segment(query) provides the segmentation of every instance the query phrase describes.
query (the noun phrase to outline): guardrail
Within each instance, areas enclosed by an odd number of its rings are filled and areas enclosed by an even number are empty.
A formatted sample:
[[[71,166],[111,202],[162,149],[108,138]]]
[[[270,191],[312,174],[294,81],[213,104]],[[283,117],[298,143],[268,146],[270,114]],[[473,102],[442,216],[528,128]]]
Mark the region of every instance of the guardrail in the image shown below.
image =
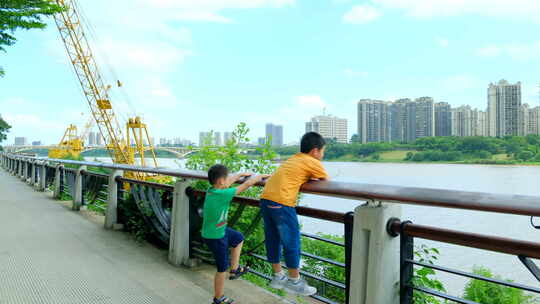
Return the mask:
[[[298,214],[314,218],[343,224],[345,242],[341,243],[304,232],[302,236],[344,248],[345,262],[338,262],[315,254],[302,251],[303,258],[316,260],[343,269],[346,273],[344,282],[340,282],[308,273],[301,273],[309,280],[317,284],[322,292],[313,297],[324,303],[336,303],[324,295],[325,286],[342,290],[346,296],[346,303],[412,303],[413,292],[422,292],[459,303],[475,303],[412,284],[414,265],[538,293],[540,289],[483,277],[462,271],[416,261],[413,257],[414,238],[419,238],[483,249],[517,256],[540,282],[540,271],[531,258],[540,258],[540,243],[534,243],[416,225],[406,221],[401,222],[400,204],[407,204],[532,216],[540,216],[540,197],[533,196],[507,195],[433,189],[325,181],[313,181],[302,186],[301,192],[359,200],[359,206],[352,212],[342,213],[303,207],[297,207]],[[190,180],[207,180],[206,172],[154,168],[145,168],[133,166],[41,158],[24,157],[11,154],[1,154],[2,165],[9,171],[43,190],[53,184],[56,198],[63,192],[73,197],[73,209],[78,210],[83,204],[99,206],[106,217],[105,227],[110,229],[120,222],[123,214],[118,214],[118,204],[127,204],[129,196],[141,213],[146,215],[145,220],[156,232],[156,236],[159,241],[169,246],[169,261],[175,265],[189,264],[193,257],[212,262],[202,244],[198,232],[200,221],[199,209],[205,193],[190,189]],[[237,206],[231,215],[230,225],[234,227],[244,210],[249,207],[256,211],[251,223],[243,232],[248,238],[260,221],[257,200],[238,197],[233,201]],[[134,180],[121,177],[126,170],[168,176],[178,178],[174,186]],[[261,261],[266,260],[260,249],[262,244],[258,244],[252,248],[247,248],[247,254]],[[87,171],[88,166],[110,170],[110,174],[101,174]],[[253,273],[269,280],[269,275],[255,269]]]

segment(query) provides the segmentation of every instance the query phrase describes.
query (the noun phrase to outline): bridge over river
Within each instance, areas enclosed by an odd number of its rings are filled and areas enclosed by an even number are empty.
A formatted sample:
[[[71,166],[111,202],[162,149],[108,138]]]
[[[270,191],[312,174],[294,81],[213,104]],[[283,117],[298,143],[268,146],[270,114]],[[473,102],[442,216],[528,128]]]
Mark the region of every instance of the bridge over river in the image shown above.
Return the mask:
[[[41,158],[0,152],[0,254],[0,304],[66,303],[153,303],[209,303],[212,296],[213,266],[200,262],[213,263],[200,240],[200,215],[198,211],[206,192],[190,189],[193,181],[207,179],[207,173],[175,169],[160,169],[93,162]],[[534,296],[540,296],[540,243],[423,225],[401,219],[401,204],[407,204],[485,212],[487,222],[490,212],[540,218],[540,197],[476,192],[329,181],[312,181],[301,186],[302,192],[323,196],[353,199],[360,201],[354,211],[343,213],[300,206],[296,208],[297,214],[317,220],[337,223],[343,226],[343,240],[302,232],[303,244],[321,242],[328,246],[335,246],[338,256],[327,256],[325,250],[314,250],[307,245],[301,249],[303,266],[313,261],[317,267],[302,267],[301,273],[319,292],[305,300],[309,303],[388,304],[413,304],[413,291],[457,303],[481,304],[413,280],[414,267],[421,267],[467,279],[474,279],[519,289]],[[481,250],[519,260],[534,284],[528,285],[491,278],[442,265],[427,263],[415,256],[415,238]],[[249,244],[250,236],[262,227],[258,200],[237,196],[233,201],[236,207],[228,222],[234,228],[241,217],[249,216],[242,231],[246,236],[246,247],[252,246],[244,253],[253,263],[249,273],[264,286],[271,275],[264,253],[264,246]],[[281,303],[283,299],[245,281],[228,281],[226,293],[242,304]],[[145,243],[137,243],[129,234],[116,230],[127,224],[119,206],[138,209],[144,225],[151,228],[153,238],[165,245],[166,251]],[[157,184],[123,177],[125,171],[164,175],[174,178],[174,185]],[[91,207],[102,211],[103,216],[85,210]],[[56,201],[67,196],[70,201]],[[244,216],[244,210],[254,211]],[[96,173],[97,168],[107,173]]]

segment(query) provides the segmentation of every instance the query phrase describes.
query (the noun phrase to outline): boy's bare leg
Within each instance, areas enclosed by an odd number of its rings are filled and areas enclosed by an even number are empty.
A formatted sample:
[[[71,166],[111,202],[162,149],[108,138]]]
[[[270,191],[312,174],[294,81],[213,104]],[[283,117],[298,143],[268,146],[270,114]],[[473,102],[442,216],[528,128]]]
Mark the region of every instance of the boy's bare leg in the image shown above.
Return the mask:
[[[296,279],[300,277],[299,270],[299,269],[288,268],[289,279],[290,278]],[[282,269],[281,264],[277,263],[278,264],[272,264],[272,266],[274,273],[281,273],[282,271]]]
[[[294,269],[293,268],[289,268],[288,270],[289,276],[289,278],[294,279],[298,279],[300,277],[299,270],[298,268]]]
[[[224,294],[224,287],[226,275],[226,272],[216,272],[215,278],[214,281],[215,295],[213,296],[217,299],[221,298]]]
[[[239,261],[243,244],[244,243],[243,241],[231,250],[231,270],[235,270],[238,269],[239,265]]]
[[[276,264],[272,264],[272,267],[273,271],[275,274],[283,272],[282,271],[282,269],[281,264],[277,263]]]

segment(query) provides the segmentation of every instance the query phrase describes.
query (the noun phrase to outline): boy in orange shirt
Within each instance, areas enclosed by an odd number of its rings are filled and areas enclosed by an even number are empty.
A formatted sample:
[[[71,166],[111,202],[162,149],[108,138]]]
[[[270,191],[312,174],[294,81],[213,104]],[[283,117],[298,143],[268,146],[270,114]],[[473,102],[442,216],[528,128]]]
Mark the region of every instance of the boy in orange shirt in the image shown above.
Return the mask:
[[[328,175],[322,165],[321,161],[324,157],[325,141],[320,134],[313,132],[308,132],[301,138],[301,152],[293,156],[280,166],[275,173],[267,182],[261,197],[261,209],[264,221],[265,233],[265,242],[268,260],[272,265],[274,276],[269,286],[276,289],[284,289],[288,292],[308,296],[317,293],[316,287],[309,286],[305,280],[300,279],[299,271],[300,261],[300,234],[298,218],[295,208],[300,187],[311,179],[328,179]],[[282,249],[283,251],[289,276],[285,275],[280,264]]]

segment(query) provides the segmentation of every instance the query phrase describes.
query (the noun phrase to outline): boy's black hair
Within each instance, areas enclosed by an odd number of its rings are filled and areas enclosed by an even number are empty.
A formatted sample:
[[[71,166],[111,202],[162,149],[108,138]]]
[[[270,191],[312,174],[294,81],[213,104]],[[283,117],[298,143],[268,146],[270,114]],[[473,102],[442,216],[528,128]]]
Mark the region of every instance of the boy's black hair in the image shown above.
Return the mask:
[[[326,143],[323,137],[319,134],[315,132],[309,132],[305,134],[304,134],[301,139],[300,149],[302,153],[309,153],[313,148],[322,149],[326,144]]]
[[[225,166],[220,164],[216,164],[211,167],[208,172],[208,178],[211,185],[215,185],[216,183],[220,178],[227,177],[229,172],[228,173],[228,168]]]

